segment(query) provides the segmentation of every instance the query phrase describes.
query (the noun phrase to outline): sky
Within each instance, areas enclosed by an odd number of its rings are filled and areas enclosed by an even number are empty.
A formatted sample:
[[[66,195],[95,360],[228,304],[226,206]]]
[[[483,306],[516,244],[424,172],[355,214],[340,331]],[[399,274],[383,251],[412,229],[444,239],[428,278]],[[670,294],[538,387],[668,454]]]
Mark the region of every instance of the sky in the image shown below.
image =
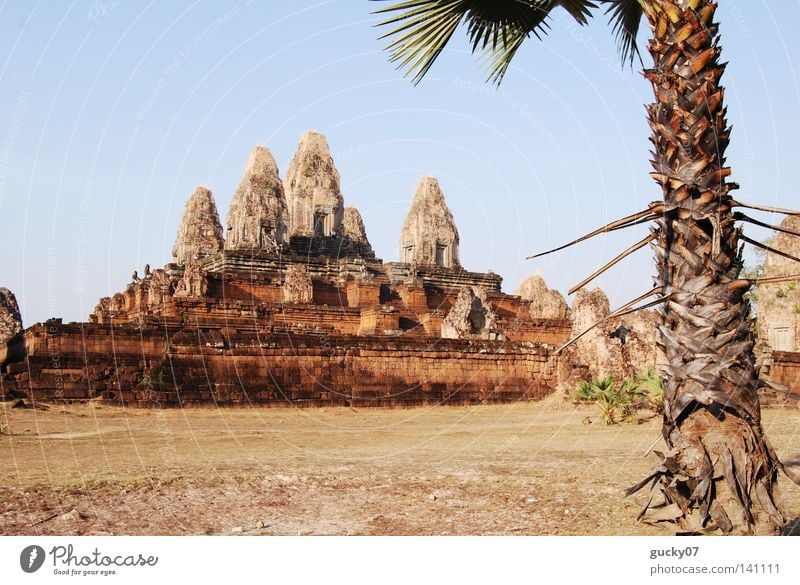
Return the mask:
[[[600,225],[642,209],[662,195],[650,176],[648,131],[644,106],[653,95],[638,69],[621,66],[605,15],[582,28],[558,11],[543,42],[532,39],[522,47],[499,90],[485,84],[481,59],[472,55],[462,33],[441,57],[421,85],[413,86],[388,60],[373,11],[379,4],[362,0],[202,2],[135,2],[128,0],[44,2],[0,0],[0,284],[16,293],[26,327],[54,316],[69,321],[85,321],[99,298],[123,290],[133,270],[167,264],[185,201],[198,184],[212,189],[223,221],[250,151],[256,144],[270,148],[284,174],[302,132],[312,129],[325,133],[340,175],[345,202],[361,210],[372,247],[384,261],[398,260],[399,231],[420,176],[438,176],[460,232],[462,265],[472,271],[492,270],[504,278],[503,291],[512,293],[525,277],[537,272],[562,293],[647,233],[646,225],[610,235],[532,262],[524,257],[566,242]],[[728,160],[742,200],[797,208],[797,190],[792,179],[800,162],[800,82],[791,56],[800,55],[800,0],[721,0],[717,18],[721,25],[727,108],[733,131]],[[597,280],[615,306],[652,288],[652,253],[645,247]],[[760,240],[770,234],[748,227],[746,233]]]

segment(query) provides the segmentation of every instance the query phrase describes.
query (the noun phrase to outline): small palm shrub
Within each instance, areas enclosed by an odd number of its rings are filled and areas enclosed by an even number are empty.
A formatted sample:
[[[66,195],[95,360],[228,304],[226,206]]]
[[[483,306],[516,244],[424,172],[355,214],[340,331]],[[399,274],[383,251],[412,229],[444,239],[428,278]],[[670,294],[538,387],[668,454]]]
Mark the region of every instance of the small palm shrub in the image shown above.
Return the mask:
[[[650,367],[639,372],[635,379],[636,383],[643,388],[646,393],[649,408],[658,414],[663,414],[664,404],[664,391],[663,382],[660,376],[654,367]]]
[[[642,407],[646,400],[646,394],[636,381],[627,379],[617,383],[611,375],[601,379],[581,382],[574,393],[577,400],[594,403],[601,411],[604,424],[613,425],[623,420],[627,420],[634,417],[638,409]]]

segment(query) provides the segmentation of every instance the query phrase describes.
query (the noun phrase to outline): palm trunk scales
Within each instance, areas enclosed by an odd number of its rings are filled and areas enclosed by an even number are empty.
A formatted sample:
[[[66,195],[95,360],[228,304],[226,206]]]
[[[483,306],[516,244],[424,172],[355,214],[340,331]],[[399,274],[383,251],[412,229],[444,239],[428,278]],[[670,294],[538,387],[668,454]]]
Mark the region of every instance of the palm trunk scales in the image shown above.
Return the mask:
[[[742,268],[741,230],[735,226],[730,192],[738,186],[725,180],[731,174],[724,157],[730,134],[723,103],[724,91],[720,83],[725,67],[719,62],[718,26],[714,20],[716,3],[708,0],[653,0],[644,4],[652,36],[648,47],[655,65],[643,73],[653,86],[656,101],[648,107],[648,121],[652,130],[654,179],[663,187],[664,213],[657,221],[656,241],[657,284],[666,298],[659,342],[668,359],[662,373],[665,384],[664,438],[668,447],[661,464],[650,477],[658,485],[664,501],[650,502],[643,513],[652,521],[675,522],[685,533],[719,530],[725,533],[775,533],[789,520],[775,497],[779,462],[766,441],[761,426],[753,330],[745,288],[733,286]]]

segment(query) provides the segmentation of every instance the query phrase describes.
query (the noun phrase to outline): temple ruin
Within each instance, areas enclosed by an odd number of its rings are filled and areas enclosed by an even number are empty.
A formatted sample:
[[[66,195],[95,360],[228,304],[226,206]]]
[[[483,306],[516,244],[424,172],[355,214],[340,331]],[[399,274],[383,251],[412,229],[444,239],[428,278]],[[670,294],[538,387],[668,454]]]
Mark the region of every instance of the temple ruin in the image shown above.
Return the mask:
[[[399,234],[400,260],[385,262],[375,255],[359,210],[345,206],[340,180],[325,137],[315,131],[304,134],[282,180],[274,156],[261,145],[252,151],[230,205],[224,232],[212,191],[200,186],[188,198],[172,250],[172,261],[160,268],[135,271],[124,289],[99,301],[86,323],[64,323],[58,318],[23,329],[17,299],[6,289],[0,289],[0,389],[3,395],[49,401],[102,400],[110,404],[144,407],[207,405],[376,406],[495,403],[539,398],[558,388],[572,388],[580,381],[609,375],[621,380],[664,361],[657,347],[657,314],[651,310],[609,319],[609,301],[600,289],[578,291],[571,310],[559,292],[548,288],[542,276],[530,276],[513,295],[501,292],[502,277],[491,272],[471,272],[461,266],[458,228],[436,177],[421,177]],[[762,368],[775,383],[800,386],[799,318],[800,296],[795,282],[760,286],[757,291]],[[785,276],[796,268],[789,259],[770,253],[765,261],[766,276]],[[782,233],[773,246],[798,256],[798,237]],[[798,217],[783,222],[786,230],[800,231]]]
[[[0,378],[4,392],[24,393],[32,400],[100,400],[134,407],[259,404],[305,406],[338,405],[385,406],[450,403],[491,403],[542,397],[557,386],[557,359],[552,350],[567,340],[572,327],[563,310],[544,312],[534,307],[537,300],[501,293],[501,276],[464,270],[459,259],[459,233],[436,178],[421,178],[400,233],[400,261],[386,262],[376,257],[358,209],[345,206],[338,174],[325,137],[313,131],[303,135],[282,181],[273,155],[264,146],[253,149],[231,202],[223,232],[212,192],[200,186],[188,198],[172,252],[172,263],[135,273],[123,291],[99,300],[87,323],[64,323],[56,318],[25,329],[10,328],[7,342],[0,345]]]
[[[777,402],[786,400],[787,392],[796,400],[800,391],[800,283],[797,279],[785,282],[761,284],[753,290],[757,319],[757,337],[756,351],[760,365],[762,377],[770,382],[778,385],[778,389],[768,384],[767,390]],[[800,274],[800,266],[797,262],[778,253],[767,251],[764,256],[763,277],[788,277]],[[769,244],[773,249],[796,258],[800,257],[800,237],[780,231]],[[780,228],[800,234],[800,216],[788,216],[780,224]]]
[[[761,353],[782,352],[800,352],[800,288],[796,280],[782,283],[763,284],[758,286],[755,295],[758,317],[758,334]],[[792,276],[800,273],[797,262],[773,252],[767,251],[764,257],[763,278]],[[778,233],[769,245],[779,251],[800,258],[800,238],[786,233]],[[788,216],[781,224],[780,228],[800,233],[800,216]]]

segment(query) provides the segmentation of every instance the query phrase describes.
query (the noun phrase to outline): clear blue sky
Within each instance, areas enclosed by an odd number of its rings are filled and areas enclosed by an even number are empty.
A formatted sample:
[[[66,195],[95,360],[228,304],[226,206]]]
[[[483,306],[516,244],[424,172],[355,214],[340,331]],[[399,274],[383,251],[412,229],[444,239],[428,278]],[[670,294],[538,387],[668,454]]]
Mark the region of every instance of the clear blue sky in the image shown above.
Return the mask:
[[[166,264],[185,200],[197,184],[212,188],[223,220],[251,147],[262,143],[272,151],[284,173],[301,133],[311,128],[326,133],[339,171],[346,202],[360,208],[374,249],[386,261],[398,258],[399,229],[420,175],[438,176],[461,233],[462,262],[469,270],[498,272],[508,293],[536,270],[562,292],[646,233],[646,227],[597,240],[540,261],[524,261],[526,255],[559,244],[601,224],[640,209],[661,194],[649,177],[648,132],[643,110],[652,93],[638,71],[622,69],[604,16],[583,29],[557,17],[544,44],[533,39],[522,49],[499,92],[484,85],[481,66],[461,38],[416,88],[390,66],[369,11],[377,5],[361,0],[269,2],[135,2],[128,0],[41,2],[0,1],[0,284],[16,292],[26,325],[54,316],[84,321],[99,297],[123,289],[133,269]],[[800,55],[800,1],[721,0],[719,9],[730,121],[734,127],[729,159],[743,199],[797,208],[797,189],[792,180],[800,163],[800,83],[792,58]],[[650,250],[641,251],[598,281],[617,305],[650,288],[653,271]]]

